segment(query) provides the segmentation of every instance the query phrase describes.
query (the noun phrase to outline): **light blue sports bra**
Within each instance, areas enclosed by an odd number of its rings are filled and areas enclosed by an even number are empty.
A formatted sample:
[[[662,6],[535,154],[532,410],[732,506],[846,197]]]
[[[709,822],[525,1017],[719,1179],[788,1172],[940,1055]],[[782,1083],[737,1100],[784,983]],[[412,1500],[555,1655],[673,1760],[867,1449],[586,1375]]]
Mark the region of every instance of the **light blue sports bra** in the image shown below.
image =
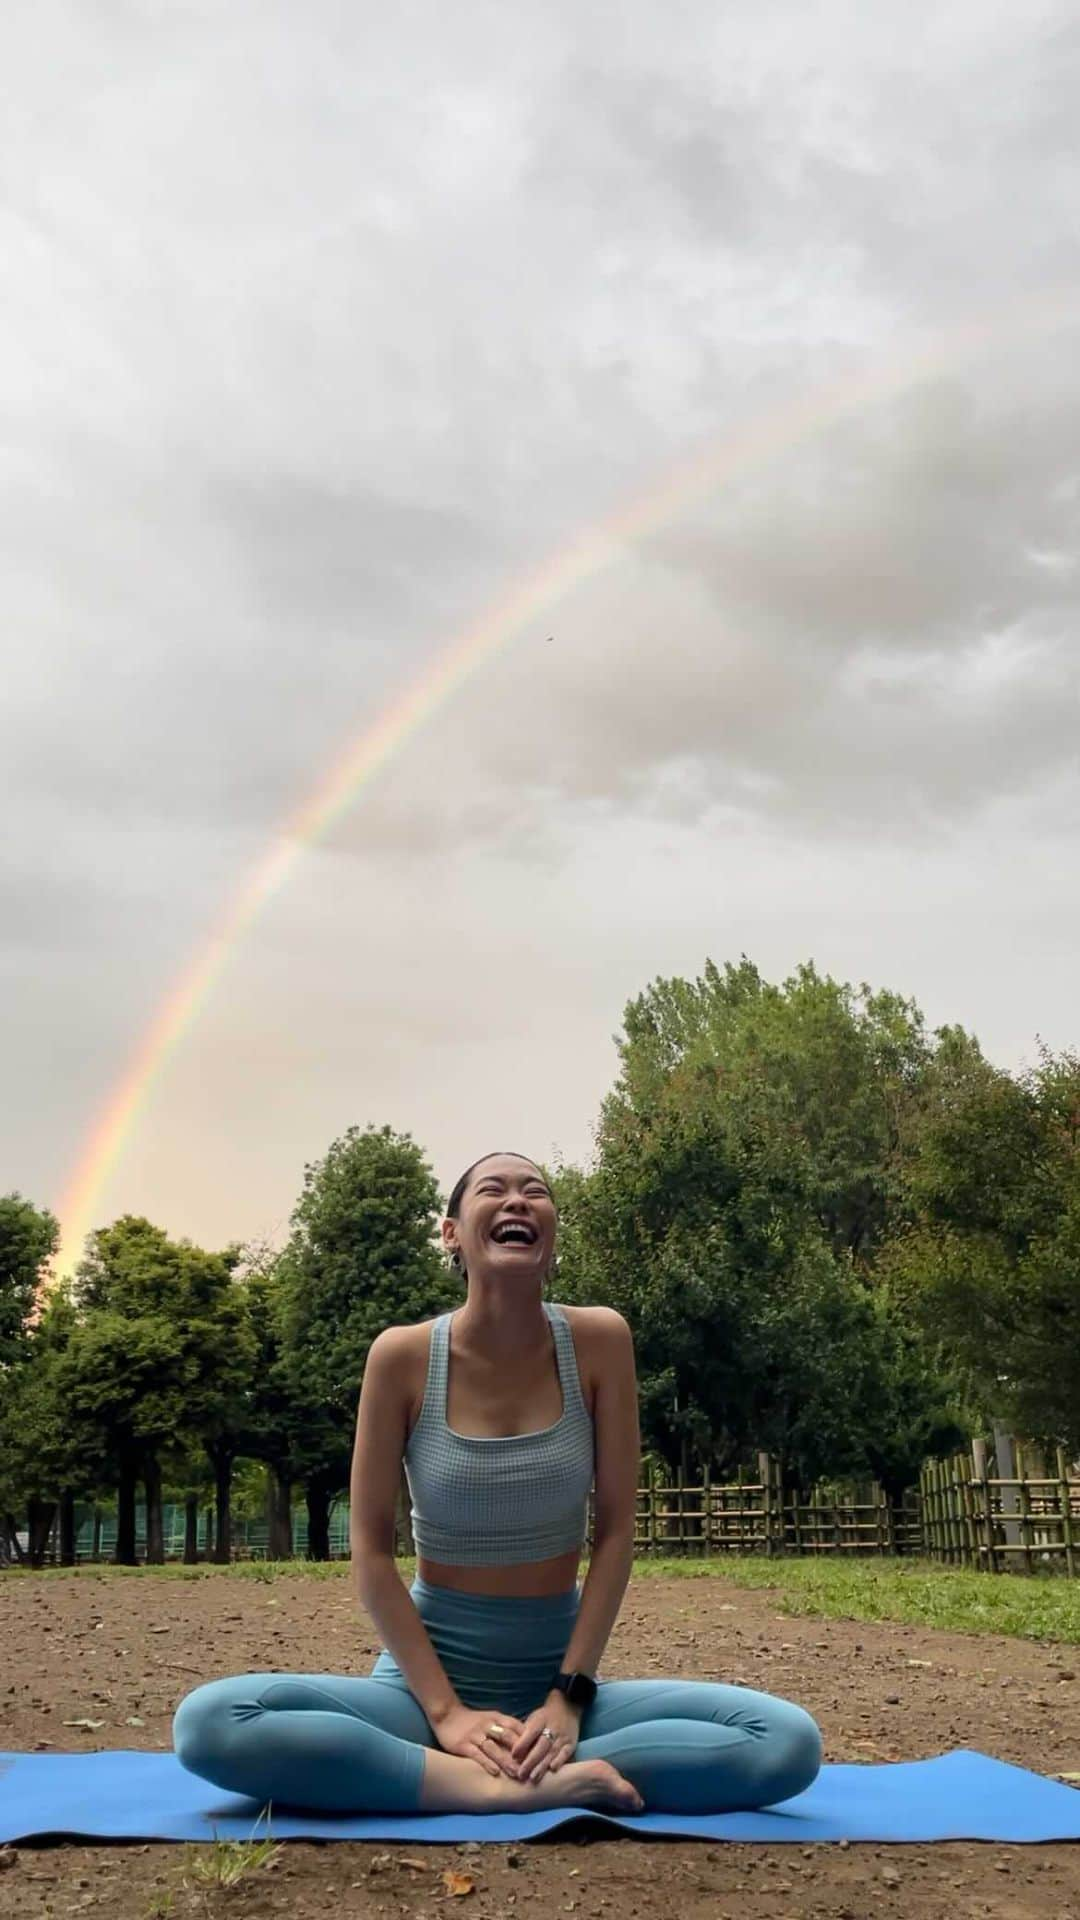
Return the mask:
[[[432,1324],[426,1385],[420,1414],[405,1449],[404,1464],[410,1492],[413,1535],[419,1554],[441,1564],[499,1565],[543,1560],[582,1546],[585,1534],[586,1504],[594,1473],[593,1424],[582,1395],[571,1328],[561,1308],[543,1303],[552,1330],[563,1402],[561,1419],[545,1430],[507,1436],[461,1435],[448,1427],[446,1416],[450,1313],[439,1316]]]

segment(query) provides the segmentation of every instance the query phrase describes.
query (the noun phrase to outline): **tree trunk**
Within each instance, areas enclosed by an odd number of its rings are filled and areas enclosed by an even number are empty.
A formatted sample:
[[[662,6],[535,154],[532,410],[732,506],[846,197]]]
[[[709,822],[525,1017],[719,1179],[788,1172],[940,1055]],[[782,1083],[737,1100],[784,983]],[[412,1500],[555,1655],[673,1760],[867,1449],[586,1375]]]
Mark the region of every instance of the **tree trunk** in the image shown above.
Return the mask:
[[[293,1551],[291,1506],[292,1488],[291,1480],[282,1474],[275,1467],[269,1466],[267,1481],[267,1518],[268,1530],[267,1557],[272,1560],[291,1559]]]
[[[308,1560],[328,1561],[330,1557],[329,1538],[330,1495],[324,1484],[317,1480],[310,1480],[306,1487],[306,1499],[308,1514]]]
[[[136,1473],[133,1463],[125,1462],[121,1467],[117,1492],[117,1529],[113,1563],[120,1565],[132,1566],[137,1563],[136,1546]]]
[[[185,1522],[183,1556],[183,1564],[192,1565],[198,1563],[198,1511],[199,1503],[197,1495],[190,1495],[185,1498]]]
[[[212,1561],[214,1554],[214,1509],[212,1504],[208,1504],[205,1510],[205,1557],[207,1561]]]
[[[14,1515],[7,1513],[4,1518],[4,1528],[7,1546],[15,1563],[26,1565],[26,1556],[18,1540],[17,1525]]]
[[[75,1566],[76,1560],[75,1499],[72,1493],[62,1493],[60,1500],[60,1565],[67,1567]]]
[[[31,1566],[37,1568],[44,1564],[47,1547],[56,1512],[56,1502],[31,1498],[28,1503],[28,1559]]]
[[[231,1557],[231,1483],[233,1468],[233,1456],[231,1451],[225,1451],[214,1459],[216,1524],[214,1559],[217,1564],[229,1564]]]
[[[164,1549],[161,1470],[156,1455],[149,1451],[144,1460],[143,1475],[146,1503],[146,1565],[162,1565],[164,1561]]]

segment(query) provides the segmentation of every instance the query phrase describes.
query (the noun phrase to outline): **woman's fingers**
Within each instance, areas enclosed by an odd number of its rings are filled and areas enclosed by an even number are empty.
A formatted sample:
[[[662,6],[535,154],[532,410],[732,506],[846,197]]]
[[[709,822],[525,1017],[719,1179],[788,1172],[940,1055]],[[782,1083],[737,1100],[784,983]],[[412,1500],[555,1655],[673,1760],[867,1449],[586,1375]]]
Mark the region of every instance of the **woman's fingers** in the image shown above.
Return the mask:
[[[474,1750],[476,1756],[482,1765],[493,1777],[498,1778],[502,1769],[486,1750],[484,1743],[476,1743]]]
[[[522,1729],[521,1735],[515,1742],[512,1749],[513,1757],[521,1764],[528,1764],[528,1757],[534,1754],[534,1750],[542,1738],[541,1730],[538,1726],[531,1729]]]
[[[534,1778],[538,1764],[545,1755],[545,1750],[549,1743],[541,1738],[540,1729],[535,1729],[519,1763],[521,1775],[525,1780]]]
[[[492,1770],[497,1774],[503,1773],[512,1778],[518,1778],[518,1769],[506,1748],[497,1736],[488,1734],[480,1743],[486,1760],[494,1762]]]
[[[555,1770],[563,1764],[573,1750],[569,1742],[555,1743],[547,1742],[542,1753],[527,1777],[534,1782],[540,1781],[548,1770]]]

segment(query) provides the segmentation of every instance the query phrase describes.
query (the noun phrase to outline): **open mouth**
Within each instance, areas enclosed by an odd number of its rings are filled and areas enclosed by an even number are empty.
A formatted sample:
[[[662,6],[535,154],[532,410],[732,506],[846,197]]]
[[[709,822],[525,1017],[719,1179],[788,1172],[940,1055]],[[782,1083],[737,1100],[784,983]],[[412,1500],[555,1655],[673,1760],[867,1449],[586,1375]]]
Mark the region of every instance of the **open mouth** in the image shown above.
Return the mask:
[[[531,1247],[537,1242],[538,1235],[534,1227],[523,1222],[505,1222],[499,1224],[494,1230],[491,1237],[496,1244]]]

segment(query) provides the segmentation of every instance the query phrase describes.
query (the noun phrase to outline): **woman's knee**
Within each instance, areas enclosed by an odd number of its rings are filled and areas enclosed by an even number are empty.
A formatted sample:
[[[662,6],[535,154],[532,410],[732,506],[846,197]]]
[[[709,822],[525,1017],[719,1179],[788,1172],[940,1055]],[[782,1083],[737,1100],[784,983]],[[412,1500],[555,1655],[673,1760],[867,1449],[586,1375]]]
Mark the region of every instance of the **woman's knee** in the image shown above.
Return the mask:
[[[187,1694],[177,1707],[173,1721],[173,1742],[176,1755],[186,1769],[197,1774],[204,1774],[222,1754],[232,1727],[236,1702],[244,1695],[250,1700],[253,1690],[249,1679],[245,1688],[244,1679],[229,1678],[205,1683]]]
[[[822,1737],[816,1721],[805,1709],[785,1701],[783,1720],[776,1746],[776,1769],[783,1782],[785,1799],[806,1790],[818,1776],[822,1762]]]

